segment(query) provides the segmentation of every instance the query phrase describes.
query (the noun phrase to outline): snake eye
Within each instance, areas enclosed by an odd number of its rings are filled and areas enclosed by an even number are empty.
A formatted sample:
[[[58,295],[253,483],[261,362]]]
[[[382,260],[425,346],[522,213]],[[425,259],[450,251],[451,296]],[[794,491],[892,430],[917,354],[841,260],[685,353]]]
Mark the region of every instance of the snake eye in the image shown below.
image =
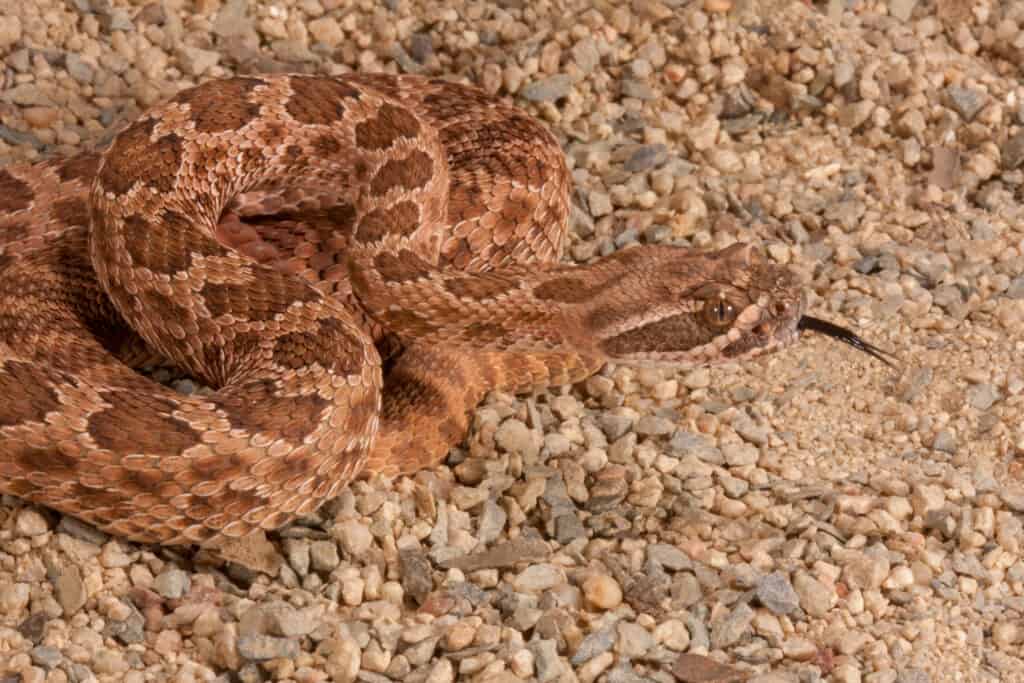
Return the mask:
[[[727,327],[735,320],[738,314],[737,308],[723,297],[706,300],[702,313],[705,322],[713,328],[719,329]]]

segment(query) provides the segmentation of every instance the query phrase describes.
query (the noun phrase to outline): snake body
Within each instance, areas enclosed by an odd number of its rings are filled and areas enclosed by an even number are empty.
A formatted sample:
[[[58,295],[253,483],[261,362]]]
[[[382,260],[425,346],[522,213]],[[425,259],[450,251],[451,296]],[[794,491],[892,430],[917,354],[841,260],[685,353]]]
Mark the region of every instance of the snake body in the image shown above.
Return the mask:
[[[712,253],[655,244],[626,249],[582,267],[559,264],[566,237],[571,177],[557,140],[538,120],[469,86],[411,76],[353,75],[338,77],[273,74],[205,82],[148,111],[120,133],[104,153],[0,168],[0,490],[84,519],[116,535],[143,542],[209,544],[282,525],[315,509],[358,475],[408,473],[435,463],[466,434],[470,412],[491,388],[517,392],[582,380],[608,362],[694,366],[770,353],[795,339],[805,303],[797,276],[740,244]],[[136,372],[155,358],[170,363],[216,389],[209,395],[183,395]]]

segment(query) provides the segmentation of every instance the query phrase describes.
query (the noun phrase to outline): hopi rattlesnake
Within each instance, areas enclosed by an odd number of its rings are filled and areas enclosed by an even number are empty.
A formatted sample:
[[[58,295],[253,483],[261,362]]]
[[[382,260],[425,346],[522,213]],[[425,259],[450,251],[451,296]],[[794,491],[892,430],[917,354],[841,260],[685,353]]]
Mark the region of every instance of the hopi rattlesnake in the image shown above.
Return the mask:
[[[281,525],[316,508],[362,472],[407,473],[437,462],[466,434],[470,412],[490,388],[517,391],[579,381],[609,361],[690,366],[772,352],[796,338],[799,326],[816,328],[875,352],[849,332],[803,316],[804,295],[795,275],[740,244],[712,254],[655,244],[622,250],[585,267],[558,264],[567,229],[570,176],[557,141],[539,122],[471,87],[415,77],[274,75],[207,82],[146,113],[117,136],[105,153],[0,169],[0,490],[75,516],[117,535],[144,542],[208,544]],[[182,395],[134,371],[153,356],[165,359],[218,390],[211,395]]]

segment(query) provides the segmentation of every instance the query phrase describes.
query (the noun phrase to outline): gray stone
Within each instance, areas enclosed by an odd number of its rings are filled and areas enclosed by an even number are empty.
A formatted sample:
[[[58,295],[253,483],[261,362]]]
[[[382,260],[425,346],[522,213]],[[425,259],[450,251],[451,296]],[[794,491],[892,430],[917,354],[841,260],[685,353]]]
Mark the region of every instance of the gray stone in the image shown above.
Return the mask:
[[[1002,146],[1001,151],[1001,161],[1002,165],[1005,170],[1012,170],[1016,169],[1024,164],[1024,132],[1020,132],[1006,141]]]
[[[981,411],[988,410],[994,403],[1000,399],[1000,394],[996,387],[988,383],[983,383],[970,386],[967,391],[967,401],[970,406]]]
[[[983,94],[973,89],[955,86],[951,86],[946,89],[946,93],[950,104],[960,115],[966,122],[971,122],[983,107],[985,103]]]
[[[95,77],[95,71],[94,67],[86,62],[77,54],[71,52],[66,55],[65,67],[70,76],[80,83],[87,84],[92,83]]]
[[[282,546],[289,564],[299,577],[304,577],[309,573],[310,565],[310,543],[304,539],[297,539],[287,538],[283,540]]]
[[[535,669],[538,683],[543,683],[554,680],[561,676],[565,668],[557,652],[557,642],[552,639],[537,639],[529,642],[528,647],[535,657]]]
[[[646,101],[657,99],[659,95],[649,84],[643,81],[636,79],[627,78],[621,81],[621,94],[625,97],[630,97]]]
[[[172,599],[179,599],[187,593],[191,586],[191,581],[189,576],[184,571],[174,568],[170,568],[160,573],[153,581],[153,589],[159,594],[165,598]]]
[[[300,654],[299,641],[295,639],[274,637],[263,635],[248,635],[239,637],[237,643],[238,654],[246,660],[263,661],[280,658],[295,658]]]
[[[593,38],[588,37],[578,41],[571,49],[573,59],[581,71],[585,74],[591,73],[600,63],[600,54]]]
[[[130,645],[140,643],[145,640],[144,619],[138,611],[133,609],[132,614],[123,620],[113,620],[107,621],[103,630],[104,635],[115,639],[126,645]]]
[[[951,454],[955,454],[957,450],[957,443],[956,438],[949,429],[941,429],[935,436],[932,443],[932,448],[937,451]]]
[[[667,435],[675,429],[675,423],[667,418],[649,415],[641,417],[638,421],[635,428],[637,433],[642,436],[662,436]]]
[[[36,646],[29,652],[32,662],[48,670],[52,669],[59,665],[63,659],[63,656],[59,649],[51,646]]]
[[[1010,298],[1017,299],[1024,299],[1024,276],[1018,276],[1012,280],[1009,286],[1005,292],[1005,295]]]
[[[502,506],[498,505],[494,500],[488,500],[483,503],[477,536],[481,545],[487,545],[498,539],[507,521],[507,514]]]
[[[745,603],[741,603],[724,618],[712,625],[711,641],[713,649],[724,649],[736,644],[748,633],[752,621],[755,615],[753,610]]]
[[[406,594],[413,598],[416,602],[421,603],[433,589],[433,576],[432,567],[427,557],[420,550],[411,549],[399,551],[399,564],[401,575],[401,582]]]
[[[799,608],[799,597],[786,575],[780,572],[774,572],[761,579],[756,588],[756,595],[761,604],[775,614],[787,615]]]
[[[551,76],[535,81],[524,87],[521,93],[524,99],[534,102],[554,102],[568,95],[572,87],[572,78],[566,74],[556,74]]]
[[[433,56],[434,52],[433,43],[430,35],[426,33],[414,33],[410,38],[409,52],[412,58],[420,64],[424,64]]]
[[[607,626],[587,635],[580,643],[569,662],[574,666],[582,665],[596,656],[610,650],[614,644],[616,639],[616,633],[612,626]]]
[[[661,543],[647,545],[646,551],[647,559],[665,569],[672,571],[679,571],[693,568],[693,564],[691,559],[680,549],[672,545]]]
[[[586,538],[587,534],[584,526],[577,513],[571,512],[562,514],[555,518],[555,533],[556,539],[560,544],[565,545],[579,538]]]
[[[623,165],[624,170],[633,173],[645,172],[664,164],[668,157],[668,153],[666,145],[660,144],[645,144],[636,146],[625,161]]]

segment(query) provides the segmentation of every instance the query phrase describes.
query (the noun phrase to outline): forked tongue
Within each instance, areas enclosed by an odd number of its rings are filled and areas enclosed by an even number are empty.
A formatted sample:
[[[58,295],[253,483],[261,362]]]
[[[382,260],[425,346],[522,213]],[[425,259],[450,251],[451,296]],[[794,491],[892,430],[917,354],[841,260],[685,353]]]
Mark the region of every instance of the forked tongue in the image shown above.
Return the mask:
[[[866,341],[850,330],[821,319],[805,315],[800,318],[797,324],[797,329],[801,331],[809,331],[819,333],[838,340],[851,346],[879,360],[890,367],[895,367],[889,359],[898,360],[895,354],[881,349]]]

